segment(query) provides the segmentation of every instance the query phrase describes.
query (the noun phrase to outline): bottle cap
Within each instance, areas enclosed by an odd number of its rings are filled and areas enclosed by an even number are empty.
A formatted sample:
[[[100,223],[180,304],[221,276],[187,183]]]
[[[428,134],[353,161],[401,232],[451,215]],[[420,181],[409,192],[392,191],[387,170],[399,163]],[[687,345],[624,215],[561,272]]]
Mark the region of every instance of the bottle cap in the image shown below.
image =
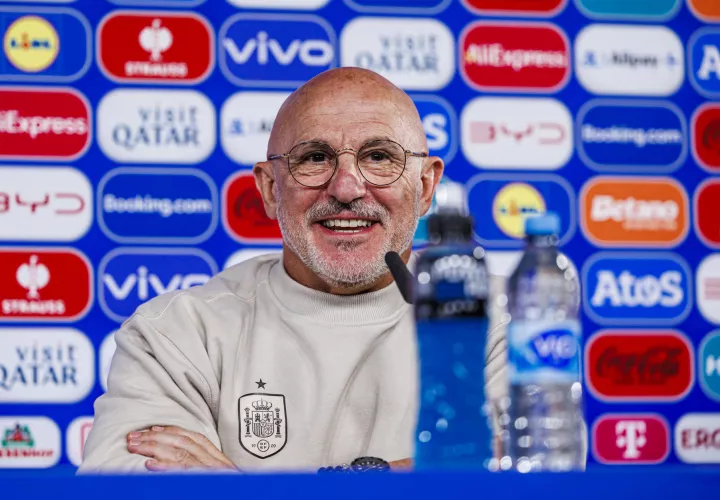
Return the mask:
[[[558,235],[560,231],[560,218],[555,212],[548,212],[541,215],[530,217],[526,219],[525,230],[527,236],[539,236]]]
[[[435,196],[436,208],[436,213],[443,214],[454,214],[467,216],[469,212],[467,202],[467,196],[463,185],[452,181],[447,181],[439,184],[436,190]]]

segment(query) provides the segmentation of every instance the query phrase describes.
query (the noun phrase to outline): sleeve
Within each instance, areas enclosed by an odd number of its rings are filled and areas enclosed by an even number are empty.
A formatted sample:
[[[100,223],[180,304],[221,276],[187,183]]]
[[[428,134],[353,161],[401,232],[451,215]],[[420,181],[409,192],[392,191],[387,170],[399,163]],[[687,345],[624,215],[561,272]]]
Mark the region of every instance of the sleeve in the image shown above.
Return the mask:
[[[211,370],[207,369],[210,361],[200,359],[194,365],[183,352],[201,353],[207,357],[200,335],[182,336],[183,350],[171,338],[158,331],[151,321],[136,313],[114,334],[117,346],[110,369],[107,392],[95,401],[95,419],[84,449],[84,459],[77,474],[96,473],[147,473],[144,463],[148,458],[128,452],[126,445],[126,434],[155,425],[175,425],[204,435],[220,449],[220,445],[216,424],[219,385]],[[205,375],[198,370],[197,365],[205,369]]]

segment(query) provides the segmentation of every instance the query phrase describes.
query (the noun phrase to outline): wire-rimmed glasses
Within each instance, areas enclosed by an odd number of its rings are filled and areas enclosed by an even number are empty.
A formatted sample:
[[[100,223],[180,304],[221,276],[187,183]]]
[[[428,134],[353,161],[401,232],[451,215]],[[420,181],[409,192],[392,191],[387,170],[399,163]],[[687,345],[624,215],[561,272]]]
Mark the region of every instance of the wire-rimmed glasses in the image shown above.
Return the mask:
[[[375,140],[367,143],[358,150],[347,148],[336,151],[330,146],[324,143],[312,141],[302,142],[293,147],[288,153],[268,156],[268,160],[286,158],[289,171],[293,178],[300,184],[306,187],[320,187],[328,183],[334,175],[338,165],[337,156],[348,151],[356,156],[358,169],[365,180],[369,183],[376,186],[387,186],[398,180],[402,175],[405,169],[408,156],[419,157],[427,157],[428,153],[408,151],[396,142],[389,140]]]

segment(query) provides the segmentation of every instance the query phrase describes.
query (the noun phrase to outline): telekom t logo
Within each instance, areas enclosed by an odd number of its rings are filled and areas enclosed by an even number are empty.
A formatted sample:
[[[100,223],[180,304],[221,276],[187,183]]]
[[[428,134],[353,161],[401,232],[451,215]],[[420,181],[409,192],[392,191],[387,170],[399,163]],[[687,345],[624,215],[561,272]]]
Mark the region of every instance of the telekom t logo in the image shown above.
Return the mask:
[[[606,414],[599,417],[595,422],[592,428],[591,446],[593,455],[598,462],[605,464],[658,464],[666,460],[670,449],[670,435],[669,426],[662,416],[655,414]]]
[[[647,443],[646,433],[647,431],[646,423],[643,421],[619,421],[615,427],[616,437],[616,445],[624,450],[622,456],[627,459],[635,459],[639,458],[641,454],[640,449],[644,447]]]

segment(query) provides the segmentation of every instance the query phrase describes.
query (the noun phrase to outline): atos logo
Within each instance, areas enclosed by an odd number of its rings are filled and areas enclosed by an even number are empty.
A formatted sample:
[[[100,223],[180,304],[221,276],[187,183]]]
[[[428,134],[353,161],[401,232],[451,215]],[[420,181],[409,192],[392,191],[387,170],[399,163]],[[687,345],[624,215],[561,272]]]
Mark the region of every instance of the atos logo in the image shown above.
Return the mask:
[[[608,252],[596,254],[587,261],[583,270],[584,298],[583,302],[588,315],[595,323],[610,325],[644,324],[649,325],[668,325],[680,323],[689,315],[692,304],[691,294],[693,290],[689,266],[678,256],[671,254],[629,254]]]
[[[648,414],[607,414],[600,417],[592,427],[592,454],[598,462],[608,465],[638,465],[659,464],[666,460],[670,451],[670,432],[668,424],[662,415]]]
[[[559,238],[561,244],[569,240],[574,233],[576,224],[574,206],[575,195],[570,185],[562,178],[552,175],[524,175],[522,181],[518,181],[516,176],[503,174],[481,174],[469,180],[467,186],[470,212],[478,214],[492,214],[492,220],[488,219],[486,223],[475,226],[475,238],[484,246],[499,249],[512,249],[523,248],[525,233],[525,221],[528,217],[550,211],[556,212],[560,216],[561,224]]]
[[[67,82],[77,80],[87,71],[91,62],[91,28],[87,20],[74,10],[63,8],[49,8],[33,7],[32,11],[10,7],[1,7],[0,12],[0,35],[2,36],[3,50],[0,54],[0,81]]]
[[[118,322],[122,322],[133,314],[138,307],[149,300],[162,294],[205,284],[217,271],[216,263],[206,253],[199,250],[162,248],[149,249],[133,248],[120,248],[109,253],[103,258],[98,267],[98,295],[100,306],[108,317]]]
[[[707,335],[702,341],[699,348],[698,370],[701,387],[708,397],[716,401],[720,401],[720,331],[716,331]]]
[[[368,13],[386,13],[391,14],[395,13],[418,14],[425,15],[436,14],[444,10],[450,5],[452,0],[413,0],[411,3],[406,0],[345,0],[346,5],[359,12]],[[259,0],[264,2],[265,0]]]
[[[427,138],[430,155],[437,156],[443,159],[447,165],[454,157],[458,149],[457,117],[452,106],[442,98],[434,96],[419,96],[412,96],[421,118]]]
[[[690,391],[694,383],[695,375],[694,348],[684,334],[671,330],[635,330],[623,331],[605,330],[595,334],[587,343],[585,353],[585,379],[591,393],[595,398],[605,402],[675,402],[684,398]]]
[[[218,195],[212,179],[202,171],[193,169],[120,168],[110,171],[98,184],[98,221],[101,228],[111,240],[121,243],[166,243],[195,244],[206,240],[214,231],[218,223],[219,205]]]
[[[462,33],[459,45],[461,74],[467,83],[476,90],[491,92],[556,92],[566,85],[570,76],[570,48],[568,38],[557,26],[547,23],[487,22],[483,21],[471,24]]]
[[[224,75],[233,83],[240,86],[251,84],[272,87],[297,87],[323,71],[336,67],[336,36],[331,26],[324,20],[316,16],[306,15],[287,16],[270,14],[238,14],[226,20],[219,32],[219,64]]]
[[[240,171],[226,181],[223,189],[222,200],[222,214],[223,224],[228,234],[238,242],[247,243],[269,243],[274,244],[282,242],[282,236],[278,222],[269,218],[266,214],[262,198],[257,188],[251,171]]]
[[[590,167],[598,171],[654,173],[666,173],[674,170],[684,163],[688,150],[688,134],[684,116],[679,108],[671,102],[641,101],[619,101],[599,99],[586,104],[578,113],[578,151],[583,161]]]
[[[619,1],[615,0],[575,0],[578,7],[587,17],[598,19],[648,20],[660,21],[666,20],[676,15],[682,4],[682,0],[633,0],[627,1],[623,0]]]
[[[706,28],[698,31],[692,36],[688,44],[688,62],[689,66],[688,70],[690,74],[692,84],[699,93],[710,98],[716,98],[720,97],[720,29],[714,28]]]

